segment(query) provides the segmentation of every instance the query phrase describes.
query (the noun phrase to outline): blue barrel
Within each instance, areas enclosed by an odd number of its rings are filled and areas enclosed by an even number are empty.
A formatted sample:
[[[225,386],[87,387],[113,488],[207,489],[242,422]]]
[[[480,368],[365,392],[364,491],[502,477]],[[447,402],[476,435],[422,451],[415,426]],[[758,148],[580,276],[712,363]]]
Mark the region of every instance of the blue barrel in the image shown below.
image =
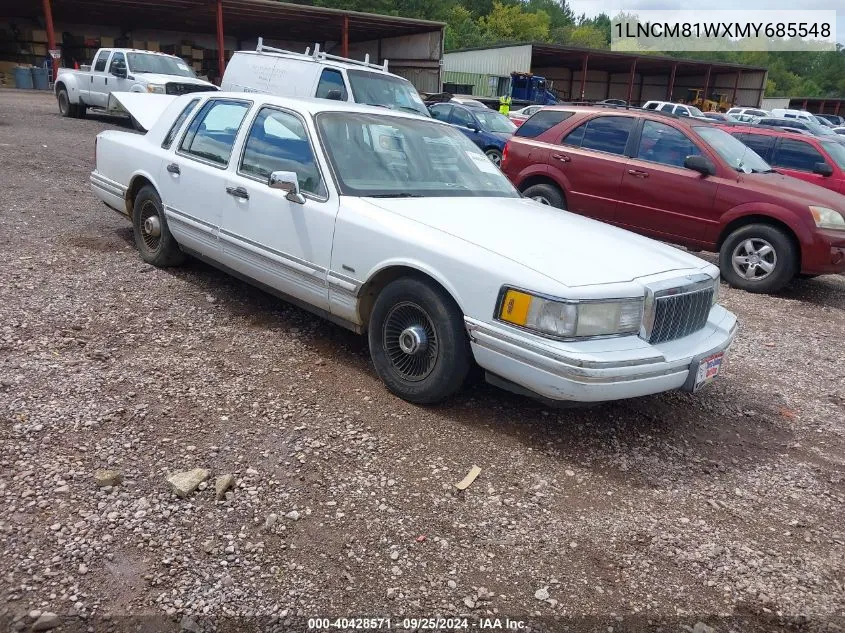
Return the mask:
[[[33,76],[30,68],[26,67],[15,67],[14,72],[14,77],[16,88],[21,89],[33,89]]]
[[[37,90],[49,90],[48,71],[46,68],[32,67],[31,69],[34,88]]]

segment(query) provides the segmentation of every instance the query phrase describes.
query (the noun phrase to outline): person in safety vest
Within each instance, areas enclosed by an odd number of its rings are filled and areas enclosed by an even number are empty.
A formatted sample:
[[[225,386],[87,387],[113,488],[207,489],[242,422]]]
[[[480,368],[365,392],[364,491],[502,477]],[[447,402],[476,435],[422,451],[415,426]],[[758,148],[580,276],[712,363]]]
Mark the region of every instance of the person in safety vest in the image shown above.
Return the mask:
[[[508,116],[510,109],[511,102],[512,100],[510,96],[500,96],[500,103],[499,112],[504,115]]]

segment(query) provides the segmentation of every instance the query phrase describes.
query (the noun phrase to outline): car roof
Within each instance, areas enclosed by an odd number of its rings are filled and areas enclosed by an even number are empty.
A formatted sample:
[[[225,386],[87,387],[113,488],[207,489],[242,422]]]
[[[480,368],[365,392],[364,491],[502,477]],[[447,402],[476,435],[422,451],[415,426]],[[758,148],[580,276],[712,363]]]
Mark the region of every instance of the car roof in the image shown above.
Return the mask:
[[[365,66],[359,63],[345,62],[333,59],[326,59],[322,58],[316,59],[310,55],[306,55],[293,52],[287,53],[281,53],[267,50],[257,51],[247,51],[235,51],[235,54],[253,55],[293,60],[308,63],[315,63],[330,67],[348,70],[358,70],[381,75],[387,75],[404,79],[404,78],[388,71],[370,66]]]
[[[808,131],[801,128],[793,128],[758,125],[738,124],[732,127],[734,131],[748,133],[754,133],[768,136],[772,136],[792,138],[799,136],[802,138],[818,138],[810,134],[801,134]],[[796,130],[800,133],[797,133],[788,131],[789,129]]]
[[[608,104],[604,105],[578,106],[569,106],[563,104],[545,106],[543,110],[562,110],[569,111],[573,110],[587,114],[598,113],[602,113],[610,115],[628,115],[643,118],[650,118],[655,120],[670,119],[680,123],[686,127],[690,127],[693,122],[697,125],[716,127],[721,127],[714,121],[701,117],[683,117],[667,112],[661,112],[657,110],[648,110],[631,106],[619,106]],[[656,102],[659,103],[670,103],[668,102]]]
[[[325,99],[297,97],[287,97],[258,93],[216,91],[207,93],[190,93],[177,97],[187,102],[199,96],[214,98],[222,98],[252,101],[259,104],[274,105],[313,115],[322,112],[355,112],[400,118],[423,119],[428,121],[437,122],[437,120],[420,114],[414,114],[409,112],[348,102]]]

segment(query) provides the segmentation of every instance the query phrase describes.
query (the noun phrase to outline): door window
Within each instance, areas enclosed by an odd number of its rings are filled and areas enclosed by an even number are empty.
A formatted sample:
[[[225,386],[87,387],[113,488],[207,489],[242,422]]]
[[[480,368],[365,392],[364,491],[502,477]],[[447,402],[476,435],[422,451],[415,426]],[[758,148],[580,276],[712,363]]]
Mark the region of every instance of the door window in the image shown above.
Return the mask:
[[[331,69],[323,69],[317,88],[316,95],[317,98],[329,98],[329,93],[333,91],[339,91],[340,95],[342,101],[346,101],[348,96],[342,75],[339,71]]]
[[[644,122],[637,154],[638,159],[679,167],[683,167],[687,156],[700,154],[698,147],[680,131],[666,124],[648,120]]]
[[[211,99],[203,107],[191,123],[180,145],[180,151],[200,159],[209,161],[219,166],[225,167],[228,163],[238,131],[250,104],[246,102],[221,99]]]
[[[808,143],[801,141],[789,139],[781,139],[780,143],[776,150],[774,158],[772,162],[773,166],[789,169],[811,172],[814,170],[816,163],[825,162],[823,155]]]
[[[173,142],[177,133],[181,128],[187,118],[194,109],[199,101],[199,98],[192,100],[183,110],[176,119],[162,142],[162,148],[169,149]]]
[[[114,74],[117,68],[121,68],[126,69],[126,62],[124,54],[117,51],[113,56],[109,65],[109,73]]]
[[[541,111],[534,115],[519,127],[515,134],[516,136],[534,138],[547,131],[568,118],[575,113],[570,111],[549,110]]]
[[[451,116],[451,122],[454,124],[469,128],[475,127],[476,125],[474,118],[468,111],[462,108],[453,108]]]
[[[675,110],[675,114],[682,117],[688,117],[691,115],[690,114],[687,108],[683,106],[677,106]]]
[[[599,116],[579,126],[566,136],[562,143],[568,145],[620,155],[624,154],[630,132],[633,125],[633,118],[622,116]]]
[[[290,171],[296,173],[301,191],[325,198],[327,194],[304,124],[295,115],[269,107],[261,108],[248,134],[239,171],[244,175],[266,182],[271,173],[275,171]]]
[[[665,104],[660,107],[660,111],[671,113],[672,113],[675,107],[672,103],[668,103],[666,104]]]
[[[443,121],[448,121],[453,106],[446,104],[438,104],[430,107],[430,112],[433,118]]]
[[[106,68],[106,64],[110,53],[110,51],[104,50],[99,53],[95,62],[94,71],[97,72],[104,72]]]
[[[777,137],[771,136],[767,136],[759,134],[746,133],[738,136],[741,141],[767,162],[771,163],[772,153],[775,143]]]

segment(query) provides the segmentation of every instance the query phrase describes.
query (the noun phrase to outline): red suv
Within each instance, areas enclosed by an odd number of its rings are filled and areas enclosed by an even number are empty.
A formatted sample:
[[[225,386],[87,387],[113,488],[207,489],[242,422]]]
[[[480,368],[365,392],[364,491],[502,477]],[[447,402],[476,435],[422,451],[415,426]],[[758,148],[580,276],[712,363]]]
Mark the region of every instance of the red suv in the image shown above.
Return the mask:
[[[819,137],[752,126],[734,126],[726,130],[752,149],[778,172],[790,176],[845,194],[845,138],[823,136]]]
[[[552,106],[539,111],[519,128],[505,149],[502,170],[525,196],[547,204],[615,224],[633,231],[696,249],[718,251],[722,275],[731,285],[755,292],[777,292],[799,273],[812,275],[845,272],[845,196],[775,172],[762,158],[719,126],[700,120],[683,119],[636,109]]]

